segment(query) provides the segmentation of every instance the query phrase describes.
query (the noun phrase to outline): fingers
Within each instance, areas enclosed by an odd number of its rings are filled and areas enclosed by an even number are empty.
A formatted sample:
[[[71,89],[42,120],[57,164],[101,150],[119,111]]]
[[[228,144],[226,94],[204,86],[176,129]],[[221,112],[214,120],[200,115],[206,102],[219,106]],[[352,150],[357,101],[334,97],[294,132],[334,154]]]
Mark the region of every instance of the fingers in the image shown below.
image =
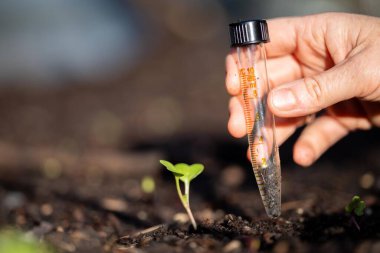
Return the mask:
[[[286,56],[270,59],[267,62],[267,69],[268,73],[271,73],[269,77],[270,81],[272,87],[277,86],[285,82],[289,82],[301,78],[302,75],[299,63],[293,56],[289,55]],[[238,71],[238,67],[235,58],[235,51],[226,56],[226,77],[225,81],[227,90],[230,95],[235,96],[240,94],[240,87]]]
[[[305,121],[305,117],[298,117],[296,118],[276,118],[276,141],[278,146],[280,146],[292,135],[293,135],[297,128],[303,125]]]
[[[284,56],[270,59],[267,60],[267,72],[270,73],[269,76],[271,87],[279,86],[284,83],[293,81],[302,78],[302,73],[299,62],[291,55]]]
[[[246,128],[244,115],[243,106],[241,102],[242,101],[239,101],[238,97],[232,97],[230,100],[229,106],[230,116],[228,123],[228,130],[233,137],[239,138],[243,137],[246,133]]]
[[[297,49],[297,32],[299,31],[300,27],[304,22],[301,22],[302,17],[295,17],[291,18],[283,18],[273,19],[268,21],[268,28],[269,32],[270,42],[266,44],[266,54],[268,58],[277,57],[286,55],[291,54]]]
[[[226,77],[225,82],[227,90],[230,95],[235,96],[239,94],[240,92],[240,87],[238,71],[238,67],[234,56],[235,52],[233,50],[231,53],[227,55],[226,60]]]
[[[277,118],[276,120],[276,143],[279,147],[280,146],[292,135],[293,135],[297,128],[303,124],[305,120],[304,121],[304,117],[300,118],[283,118],[281,119]],[[247,158],[250,159],[250,153],[248,148],[247,153]]]
[[[309,124],[303,131],[295,145],[293,154],[295,162],[302,166],[306,167],[311,165],[316,160],[329,148],[333,145],[339,140],[349,133],[349,130],[337,120],[335,118],[328,115],[322,115],[316,119],[313,123]]]
[[[234,97],[230,99],[229,107],[230,113],[230,117],[228,123],[228,129],[231,135],[237,138],[245,137],[246,133],[246,127],[242,102],[240,101],[238,97]],[[302,125],[304,121],[304,117],[300,118],[276,118],[276,137],[277,145],[281,145],[285,141],[294,133],[297,128]]]
[[[276,116],[285,117],[290,117],[303,116],[317,112],[322,109],[341,101],[347,100],[356,96],[361,96],[363,79],[358,71],[357,61],[352,59],[342,64],[334,67],[313,77],[301,79],[282,85],[279,87],[272,90],[269,94],[268,100],[269,106],[272,111]]]

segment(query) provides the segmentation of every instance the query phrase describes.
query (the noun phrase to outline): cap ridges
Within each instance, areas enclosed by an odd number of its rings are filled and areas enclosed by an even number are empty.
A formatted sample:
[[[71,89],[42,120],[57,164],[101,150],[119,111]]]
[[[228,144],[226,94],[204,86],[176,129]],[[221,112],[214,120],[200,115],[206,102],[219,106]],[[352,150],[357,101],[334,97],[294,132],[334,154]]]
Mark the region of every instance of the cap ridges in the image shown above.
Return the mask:
[[[264,43],[269,41],[269,36],[267,24],[266,20],[250,20],[234,23],[229,24],[230,30],[231,46],[234,47],[247,45],[252,44],[256,44],[264,42]]]

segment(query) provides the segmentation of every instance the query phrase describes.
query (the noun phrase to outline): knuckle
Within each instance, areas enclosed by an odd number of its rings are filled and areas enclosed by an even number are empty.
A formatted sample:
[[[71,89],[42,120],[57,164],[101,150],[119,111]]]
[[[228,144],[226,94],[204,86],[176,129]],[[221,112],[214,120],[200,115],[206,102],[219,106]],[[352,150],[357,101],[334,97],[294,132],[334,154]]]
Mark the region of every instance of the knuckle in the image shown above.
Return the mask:
[[[304,79],[304,83],[306,91],[309,97],[309,98],[314,105],[316,107],[321,108],[321,106],[323,103],[323,91],[321,83],[316,77],[308,77]]]

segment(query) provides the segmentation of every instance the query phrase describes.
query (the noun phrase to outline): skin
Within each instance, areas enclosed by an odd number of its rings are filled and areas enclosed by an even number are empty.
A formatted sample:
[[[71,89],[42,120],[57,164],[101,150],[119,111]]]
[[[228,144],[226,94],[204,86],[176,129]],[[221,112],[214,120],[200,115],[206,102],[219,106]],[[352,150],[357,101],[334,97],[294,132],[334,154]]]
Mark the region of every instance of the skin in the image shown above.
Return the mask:
[[[267,64],[270,81],[273,88],[268,96],[268,106],[276,117],[277,139],[280,145],[302,125],[307,124],[294,146],[293,155],[295,162],[302,166],[309,166],[317,160],[325,151],[346,135],[355,130],[367,130],[374,126],[380,128],[380,18],[358,15],[339,13],[327,13],[310,16],[268,20],[271,42],[266,44]],[[226,57],[226,84],[227,90],[232,97],[229,104],[230,116],[228,124],[229,131],[234,137],[242,138],[246,133],[237,65],[236,51],[232,50]],[[310,123],[310,117],[305,117],[321,111]]]

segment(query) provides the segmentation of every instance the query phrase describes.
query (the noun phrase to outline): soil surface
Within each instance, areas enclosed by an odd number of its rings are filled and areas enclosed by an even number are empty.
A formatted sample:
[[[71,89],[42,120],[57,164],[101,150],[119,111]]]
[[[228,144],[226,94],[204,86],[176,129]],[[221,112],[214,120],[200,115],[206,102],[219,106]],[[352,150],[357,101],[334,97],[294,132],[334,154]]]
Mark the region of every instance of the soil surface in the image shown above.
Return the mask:
[[[89,84],[75,82],[61,88],[37,87],[0,88],[0,226],[14,226],[52,244],[60,252],[274,252],[278,253],[295,252],[380,252],[380,130],[353,133],[331,149],[315,164],[307,169],[296,166],[292,160],[292,148],[296,135],[280,148],[282,167],[282,216],[274,221],[266,216],[250,165],[246,158],[246,139],[236,140],[229,136],[226,129],[228,114],[228,97],[224,89],[224,56],[228,49],[228,38],[222,35],[198,41],[187,40],[165,26],[163,17],[154,16],[154,7],[144,7],[164,33],[154,52],[149,53],[133,70],[105,83]],[[177,195],[173,176],[158,162],[161,158],[172,162],[203,163],[206,170],[191,183],[190,203],[198,225],[197,231],[192,228]],[[355,218],[359,228],[354,223],[351,216],[345,213],[344,208],[357,193],[368,204],[364,216]],[[153,192],[144,191],[141,184],[148,177],[154,180],[155,188]]]

